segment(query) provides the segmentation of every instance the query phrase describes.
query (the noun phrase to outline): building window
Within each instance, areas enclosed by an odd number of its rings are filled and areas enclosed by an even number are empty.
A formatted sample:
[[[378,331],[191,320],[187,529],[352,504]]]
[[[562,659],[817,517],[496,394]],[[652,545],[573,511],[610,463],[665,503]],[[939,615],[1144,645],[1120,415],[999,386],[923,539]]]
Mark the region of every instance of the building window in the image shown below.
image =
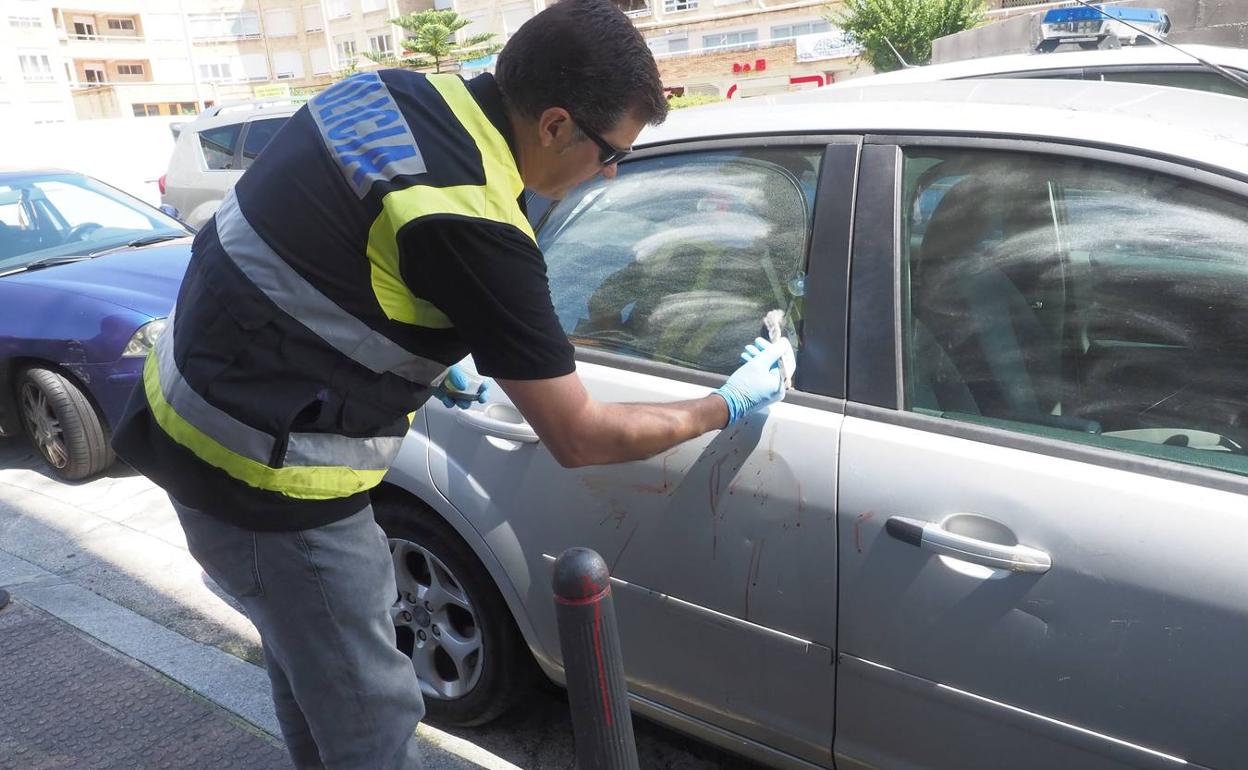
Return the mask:
[[[664,0],[664,11],[668,13],[681,12],[685,11],[696,10],[699,6],[699,0]]]
[[[102,66],[90,66],[84,67],[83,74],[85,82],[89,85],[99,85],[107,82],[106,73]]]
[[[362,0],[362,9],[364,13],[387,10],[387,0]]]
[[[88,40],[95,39],[96,35],[96,30],[94,22],[87,20],[73,21],[73,37],[77,39]]]
[[[650,10],[648,0],[612,0],[614,5],[627,15],[634,16],[647,15]]]
[[[775,26],[771,27],[771,38],[772,42],[786,41],[801,35],[830,32],[832,28],[831,23],[820,21]]]
[[[49,59],[47,55],[35,55],[20,55],[19,59],[24,79],[28,81],[53,81],[53,77]]]
[[[703,49],[733,50],[748,49],[756,47],[758,42],[758,32],[754,30],[720,33],[702,36]]]
[[[322,10],[320,4],[303,6],[303,15],[305,32],[319,31],[324,29],[324,20]]]
[[[348,17],[351,15],[350,0],[328,0],[326,5],[330,19]]]
[[[380,31],[382,32],[374,31],[369,34],[369,50],[377,54],[384,56],[390,56],[394,54],[394,49],[391,37],[388,32]]]
[[[226,62],[207,63],[201,62],[198,64],[201,79],[207,82],[226,81],[232,79],[230,64]]]
[[[294,9],[274,9],[265,11],[264,20],[264,32],[269,37],[294,36],[296,32],[296,23]]]
[[[136,75],[140,76],[144,75],[144,68],[142,64],[118,64],[117,69],[119,75]]]
[[[135,31],[135,24],[132,19],[124,18],[111,18],[107,20],[107,26],[110,31]]]
[[[9,16],[8,21],[9,27],[30,29],[42,27],[42,21],[40,17],[24,16]]]
[[[194,115],[197,113],[195,102],[172,102],[170,103],[137,103],[132,105],[134,117]]]
[[[303,60],[300,51],[280,51],[273,54],[273,66],[276,79],[295,79],[304,77]]]
[[[257,12],[245,11],[243,12],[232,12],[189,14],[188,16],[192,37],[196,39],[237,38],[260,37],[259,18]]]
[[[341,37],[334,39],[334,43],[337,63],[340,68],[349,66],[354,59],[357,53],[356,43],[353,37]]]

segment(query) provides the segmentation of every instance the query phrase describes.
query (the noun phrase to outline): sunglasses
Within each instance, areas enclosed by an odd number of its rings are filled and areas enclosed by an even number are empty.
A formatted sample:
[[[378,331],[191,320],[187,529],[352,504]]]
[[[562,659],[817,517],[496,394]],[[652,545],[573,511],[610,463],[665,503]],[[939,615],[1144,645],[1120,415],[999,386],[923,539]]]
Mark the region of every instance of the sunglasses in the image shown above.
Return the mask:
[[[620,162],[633,152],[633,147],[623,149],[617,148],[605,140],[601,135],[587,127],[572,117],[573,123],[590,139],[600,148],[599,161],[601,166],[606,167]]]

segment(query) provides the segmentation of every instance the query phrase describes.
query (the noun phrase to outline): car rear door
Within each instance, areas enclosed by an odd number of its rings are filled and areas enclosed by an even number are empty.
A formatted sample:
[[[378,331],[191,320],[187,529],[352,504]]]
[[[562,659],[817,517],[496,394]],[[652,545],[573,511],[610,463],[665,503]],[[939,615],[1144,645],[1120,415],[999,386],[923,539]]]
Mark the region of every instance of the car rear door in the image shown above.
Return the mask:
[[[651,149],[622,165],[617,180],[593,180],[554,208],[539,231],[557,311],[577,349],[578,373],[594,397],[604,401],[669,401],[703,396],[737,366],[741,347],[760,333],[764,313],[778,307],[789,313],[799,353],[797,388],[786,401],[727,430],[702,436],[648,461],[571,470],[558,467],[499,392],[491,404],[463,413],[427,408],[434,482],[502,556],[540,636],[541,653],[559,660],[550,584],[551,562],[568,546],[589,546],[603,555],[617,580],[615,593],[629,688],[647,713],[665,719],[677,713],[736,736],[738,750],[774,760],[781,753],[830,767],[834,678],[836,450],[842,403],[845,280],[857,139],[814,138],[765,141],[739,140]]]
[[[1248,394],[1243,365],[1248,349],[1248,186],[1225,176],[1133,155],[1036,142],[919,138],[870,140],[864,151],[852,269],[848,408],[840,444],[840,619],[836,751],[838,768],[939,768],[951,770],[1239,767],[1244,764],[1248,671],[1240,662],[1248,639],[1248,537]]]

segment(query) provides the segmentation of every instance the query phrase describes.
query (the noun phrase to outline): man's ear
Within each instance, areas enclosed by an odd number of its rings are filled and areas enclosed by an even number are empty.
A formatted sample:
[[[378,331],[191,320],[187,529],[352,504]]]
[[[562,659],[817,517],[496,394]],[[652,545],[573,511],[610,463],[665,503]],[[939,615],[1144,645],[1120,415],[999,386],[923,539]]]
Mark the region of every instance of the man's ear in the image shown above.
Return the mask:
[[[570,114],[564,109],[560,107],[550,107],[543,111],[538,119],[539,138],[543,147],[554,147],[560,150],[564,150],[570,142],[572,134],[572,123]]]

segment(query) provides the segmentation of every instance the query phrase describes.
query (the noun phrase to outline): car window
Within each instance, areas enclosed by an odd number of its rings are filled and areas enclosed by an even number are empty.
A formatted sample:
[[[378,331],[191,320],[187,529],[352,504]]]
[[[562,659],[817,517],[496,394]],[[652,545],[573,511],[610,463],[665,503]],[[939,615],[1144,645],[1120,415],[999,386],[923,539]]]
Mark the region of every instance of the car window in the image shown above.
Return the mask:
[[[124,245],[132,241],[157,237],[179,237],[189,234],[179,223],[160,212],[121,192],[81,175],[65,173],[24,176],[0,186],[0,273],[23,269],[28,264],[44,258],[95,254]]]
[[[230,170],[235,168],[234,157],[243,124],[231,124],[204,130],[199,133],[199,141],[207,169],[212,170]]]
[[[248,168],[281,127],[285,124],[287,118],[270,118],[266,119],[250,121],[245,135],[242,154],[242,169]]]
[[[1215,72],[1195,69],[1164,71],[1129,71],[1108,69],[1106,70],[1089,70],[1086,75],[1087,79],[1099,79],[1104,81],[1149,84],[1195,90],[1242,97],[1248,97],[1248,90]],[[1243,76],[1247,73],[1235,71]]]
[[[728,373],[737,367],[742,347],[761,333],[763,316],[776,307],[788,313],[791,340],[799,342],[792,329],[800,328],[802,279],[821,149],[776,147],[696,153],[636,160],[622,165],[615,180],[596,178],[576,189],[552,210],[537,237],[546,257],[554,304],[565,331],[575,344],[711,372]]]
[[[1244,200],[1163,175],[1096,162],[990,152],[937,152],[920,149],[906,154],[903,258],[903,367],[908,409],[1248,474],[1248,386],[1242,374],[1248,351],[1248,205]],[[945,188],[925,220],[919,216],[925,195]]]

